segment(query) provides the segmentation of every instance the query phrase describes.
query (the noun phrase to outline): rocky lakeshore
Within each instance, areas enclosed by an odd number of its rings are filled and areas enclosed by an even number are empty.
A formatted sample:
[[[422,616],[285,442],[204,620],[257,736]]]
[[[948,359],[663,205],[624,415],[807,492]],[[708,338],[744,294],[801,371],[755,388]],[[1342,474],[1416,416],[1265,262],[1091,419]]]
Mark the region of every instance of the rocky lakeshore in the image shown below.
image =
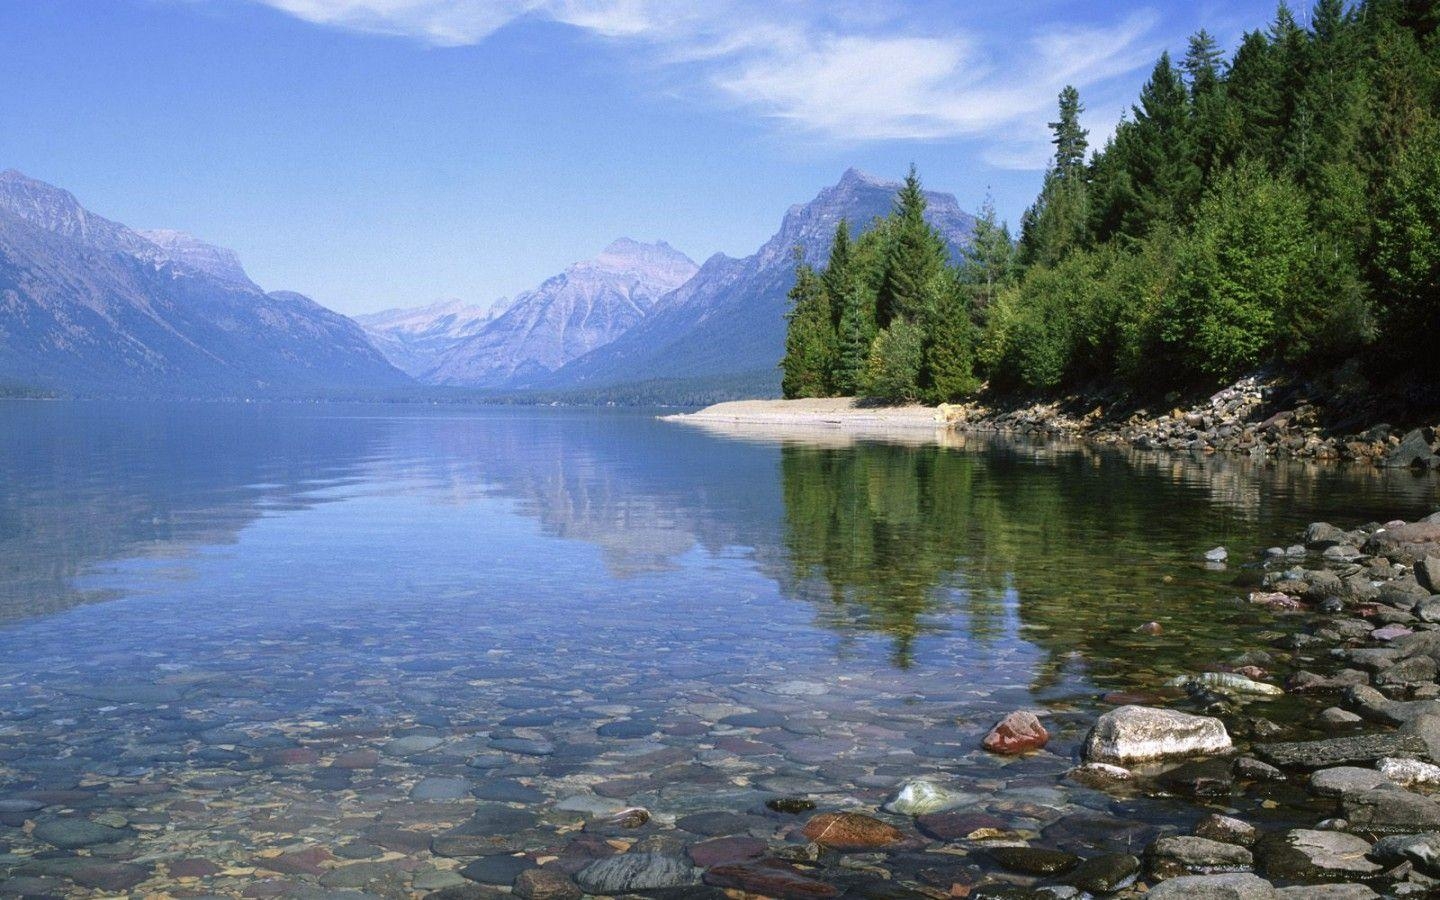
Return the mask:
[[[1140,449],[1182,452],[1242,454],[1258,458],[1282,458],[1356,462],[1388,468],[1440,470],[1440,422],[1399,427],[1383,422],[1375,412],[1363,409],[1337,414],[1310,393],[1281,379],[1253,374],[1195,403],[1158,410],[1134,405],[1120,398],[1075,396],[1059,400],[1015,403],[983,399],[939,407],[937,418],[960,429],[1018,435],[1082,437],[1098,443],[1132,445]]]
[[[1044,898],[1081,897],[1345,898],[1430,896],[1440,883],[1440,512],[1425,520],[1342,527],[1316,522],[1289,544],[1251,553],[1214,549],[1196,567],[1230,567],[1243,605],[1270,615],[1253,648],[1143,690],[1107,693],[1094,703],[1000,709],[983,721],[915,719],[883,672],[863,683],[789,678],[705,688],[711,699],[652,706],[676,685],[639,683],[624,700],[567,702],[540,682],[457,681],[444,654],[399,658],[395,674],[358,680],[339,698],[282,716],[277,702],[261,707],[233,681],[186,671],[159,683],[4,682],[27,699],[0,714],[0,896],[571,898],[594,897]],[[964,688],[952,674],[905,682],[933,702]],[[397,724],[376,716],[400,696],[422,701],[429,710]],[[51,734],[67,749],[43,759],[22,750]],[[1166,626],[1156,621],[1136,628],[1136,641],[1159,640]],[[303,642],[324,680],[327,649]],[[466,718],[480,708],[499,708],[495,722]],[[887,749],[874,756],[854,755],[868,741]]]

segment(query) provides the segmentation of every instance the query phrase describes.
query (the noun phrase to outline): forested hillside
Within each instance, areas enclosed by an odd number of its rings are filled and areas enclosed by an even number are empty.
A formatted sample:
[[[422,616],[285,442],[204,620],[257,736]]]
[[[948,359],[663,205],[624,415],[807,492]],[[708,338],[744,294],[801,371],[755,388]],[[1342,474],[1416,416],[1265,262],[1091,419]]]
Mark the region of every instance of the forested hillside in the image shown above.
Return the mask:
[[[1376,384],[1425,383],[1440,369],[1440,8],[1422,0],[1376,0],[1351,6],[1339,0],[1319,0],[1304,25],[1283,5],[1267,28],[1247,33],[1228,59],[1204,30],[1194,35],[1179,62],[1164,54],[1111,139],[1094,153],[1080,121],[1084,102],[1074,87],[1063,90],[1052,129],[1055,152],[1038,198],[1025,215],[1015,243],[988,206],[964,264],[948,267],[918,213],[924,206],[914,174],[887,220],[852,246],[838,245],[826,270],[799,269],[784,367],[786,396],[862,393],[892,399],[951,400],[970,392],[984,378],[997,390],[1053,392],[1083,384],[1114,383],[1148,394],[1203,387],[1270,363],[1302,375],[1341,370]]]

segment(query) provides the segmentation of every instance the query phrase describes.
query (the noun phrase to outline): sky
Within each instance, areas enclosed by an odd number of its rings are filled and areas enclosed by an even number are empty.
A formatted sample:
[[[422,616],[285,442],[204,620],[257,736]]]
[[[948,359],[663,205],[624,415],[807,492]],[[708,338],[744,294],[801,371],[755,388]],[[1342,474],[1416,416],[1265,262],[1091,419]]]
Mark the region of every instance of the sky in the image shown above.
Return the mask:
[[[483,304],[528,288],[621,236],[666,241],[701,262],[714,252],[747,256],[776,230],[787,206],[807,201],[850,167],[896,179],[914,162],[927,188],[953,193],[972,211],[989,195],[1012,227],[1037,192],[1050,149],[1047,128],[1061,86],[1079,86],[1093,143],[1103,143],[1163,50],[1182,55],[1187,35],[1204,26],[1228,49],[1273,14],[1272,0],[1076,2],[1072,0],[693,0],[0,0],[0,165],[69,189],[92,211],[137,228],[176,228],[237,251],[253,279],[268,289],[297,290],[348,314],[457,298]]]

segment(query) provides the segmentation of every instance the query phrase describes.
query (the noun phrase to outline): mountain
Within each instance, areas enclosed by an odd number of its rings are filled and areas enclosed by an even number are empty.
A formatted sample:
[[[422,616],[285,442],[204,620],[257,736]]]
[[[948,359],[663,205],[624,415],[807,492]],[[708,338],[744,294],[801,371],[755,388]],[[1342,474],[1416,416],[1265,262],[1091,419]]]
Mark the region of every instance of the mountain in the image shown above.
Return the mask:
[[[138,234],[158,246],[167,258],[178,264],[208,275],[232,286],[247,289],[259,289],[248,276],[234,251],[206,243],[184,232],[173,230],[155,229],[151,230],[138,230]]]
[[[643,320],[658,300],[686,282],[698,271],[693,261],[664,242],[650,244],[622,238],[608,245],[597,257],[574,264],[533,290],[517,295],[506,310],[478,332],[447,351],[423,380],[431,383],[491,388],[511,388],[544,377],[584,354],[609,344]]]
[[[446,300],[422,307],[392,309],[352,317],[365,331],[371,342],[392,364],[413,377],[418,378],[435,368],[442,356],[463,340],[478,333],[510,304],[508,299],[502,298],[487,306],[469,304],[457,299]]]
[[[88,211],[69,192],[11,171],[0,172],[0,387],[130,396],[247,396],[251,394],[349,392],[399,387],[409,382],[372,347],[357,324],[296,293],[263,291],[248,278],[232,251],[212,246],[179,232],[139,232]]]
[[[707,260],[695,276],[659,300],[645,318],[620,337],[527,386],[547,392],[577,391],[598,399],[608,392],[624,395],[628,386],[644,384],[647,397],[664,396],[655,383],[671,379],[693,397],[704,383],[741,385],[779,395],[778,364],[783,354],[789,291],[794,281],[792,247],[802,246],[806,262],[820,266],[827,260],[836,224],[845,217],[856,234],[892,210],[900,183],[880,180],[851,168],[834,187],[823,189],[811,202],[790,207],[778,231],[753,255],[738,260],[719,253]],[[939,231],[956,257],[972,236],[975,221],[950,194],[927,192],[927,220]]]

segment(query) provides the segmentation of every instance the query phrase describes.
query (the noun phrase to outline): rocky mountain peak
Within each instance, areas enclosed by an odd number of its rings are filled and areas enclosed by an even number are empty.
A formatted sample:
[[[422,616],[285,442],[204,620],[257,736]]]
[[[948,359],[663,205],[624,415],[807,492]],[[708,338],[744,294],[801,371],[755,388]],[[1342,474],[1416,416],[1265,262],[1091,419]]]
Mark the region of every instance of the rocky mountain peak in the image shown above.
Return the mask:
[[[150,242],[124,226],[94,214],[85,209],[71,192],[25,175],[17,170],[9,169],[0,174],[0,211],[7,212],[30,225],[102,249],[130,253],[143,258],[156,259],[163,255]]]
[[[158,246],[170,260],[185,268],[204,273],[221,281],[238,287],[255,288],[234,250],[207,243],[183,231],[165,229],[139,230],[140,235]]]
[[[658,286],[669,285],[665,290],[678,286],[694,274],[698,267],[690,258],[663,241],[644,243],[625,236],[611,242],[596,257],[574,264],[569,271],[600,270],[611,273],[632,273]]]
[[[902,182],[882,179],[850,167],[835,185],[822,189],[810,202],[791,206],[785,215],[779,231],[758,252],[758,262],[763,267],[785,263],[795,245],[803,246],[806,261],[812,265],[822,265],[827,258],[836,226],[843,217],[847,221],[854,235],[868,229],[873,221],[889,214],[893,209]],[[946,193],[926,191],[927,208],[926,217],[952,247],[965,246],[973,232],[975,219],[961,209],[955,197]]]

